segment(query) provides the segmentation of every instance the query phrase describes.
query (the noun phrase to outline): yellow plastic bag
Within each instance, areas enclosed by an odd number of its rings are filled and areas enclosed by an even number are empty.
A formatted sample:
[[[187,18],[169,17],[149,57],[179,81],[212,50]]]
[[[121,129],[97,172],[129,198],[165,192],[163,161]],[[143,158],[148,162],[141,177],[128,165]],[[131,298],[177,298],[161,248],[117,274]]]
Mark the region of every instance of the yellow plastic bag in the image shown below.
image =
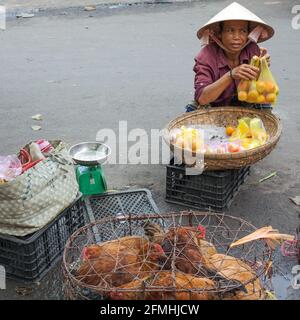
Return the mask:
[[[260,58],[255,55],[251,60],[250,65],[255,66],[260,68],[260,72],[259,76],[257,80],[241,80],[239,84],[237,89],[238,93],[238,99],[249,103],[266,104],[275,104],[279,93],[279,88],[268,66],[267,61],[265,57]]]
[[[256,100],[259,94],[258,93],[256,89],[256,80],[241,80],[237,88],[238,95],[238,99],[241,101],[256,103]],[[250,60],[250,65],[254,66],[259,67],[260,61],[259,57],[255,56]]]
[[[277,97],[279,93],[279,88],[269,68],[266,58],[261,58],[260,61],[260,74],[258,79],[256,83],[257,90],[259,93],[262,100],[262,102],[257,102],[264,104],[264,103],[269,104],[269,103],[274,104],[276,103]]]

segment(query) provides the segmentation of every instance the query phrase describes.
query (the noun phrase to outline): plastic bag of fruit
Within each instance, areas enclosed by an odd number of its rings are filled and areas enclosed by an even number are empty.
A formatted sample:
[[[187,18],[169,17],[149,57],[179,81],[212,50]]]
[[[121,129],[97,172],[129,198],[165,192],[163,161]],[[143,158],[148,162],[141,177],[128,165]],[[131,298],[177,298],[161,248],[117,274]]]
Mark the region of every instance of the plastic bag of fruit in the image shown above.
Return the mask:
[[[266,104],[275,104],[279,93],[279,88],[269,68],[266,58],[264,58],[264,57],[260,59],[260,74],[258,79],[256,83],[256,88],[259,94],[259,98],[262,98],[260,99],[262,100],[257,103]]]
[[[256,80],[241,80],[237,88],[238,95],[238,99],[241,101],[248,102],[252,103],[256,101],[259,95],[256,89]],[[259,67],[260,63],[260,60],[258,56],[253,56],[250,62],[251,67],[252,66]]]
[[[241,80],[239,84],[237,89],[238,93],[238,99],[249,103],[266,104],[275,104],[276,102],[279,91],[279,88],[268,66],[267,61],[265,57],[260,57],[254,56],[249,64],[260,68],[260,72],[259,76],[257,80]]]

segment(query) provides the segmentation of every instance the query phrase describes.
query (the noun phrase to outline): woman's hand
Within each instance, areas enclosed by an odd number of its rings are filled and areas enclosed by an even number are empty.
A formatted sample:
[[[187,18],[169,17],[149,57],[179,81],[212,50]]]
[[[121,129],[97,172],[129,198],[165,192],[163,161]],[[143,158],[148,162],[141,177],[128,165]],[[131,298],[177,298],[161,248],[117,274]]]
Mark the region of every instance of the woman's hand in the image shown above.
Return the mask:
[[[247,64],[243,64],[239,66],[238,66],[232,70],[232,77],[236,80],[256,80],[259,74],[259,68]]]
[[[266,48],[260,47],[260,57],[265,57],[267,61],[269,68],[270,66],[270,54],[269,56],[268,52]]]

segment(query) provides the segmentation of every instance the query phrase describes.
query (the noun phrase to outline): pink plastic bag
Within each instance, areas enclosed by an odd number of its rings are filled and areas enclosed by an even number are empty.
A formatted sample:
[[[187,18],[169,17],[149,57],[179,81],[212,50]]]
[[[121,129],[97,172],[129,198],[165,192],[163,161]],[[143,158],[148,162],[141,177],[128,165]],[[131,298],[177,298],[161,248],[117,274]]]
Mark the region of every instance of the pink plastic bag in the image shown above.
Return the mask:
[[[16,155],[9,155],[7,156],[0,156],[0,179],[2,179],[6,181],[10,181],[14,179],[22,173],[22,165],[20,161]]]

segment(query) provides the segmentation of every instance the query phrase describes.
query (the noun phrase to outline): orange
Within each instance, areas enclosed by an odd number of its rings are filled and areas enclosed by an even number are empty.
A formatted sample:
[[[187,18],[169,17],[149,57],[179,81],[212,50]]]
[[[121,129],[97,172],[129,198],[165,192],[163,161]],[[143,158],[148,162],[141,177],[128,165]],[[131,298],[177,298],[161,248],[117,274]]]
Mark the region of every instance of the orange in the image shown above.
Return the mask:
[[[266,100],[266,101],[270,103],[274,103],[276,100],[276,94],[274,93],[269,93],[268,95],[267,93]]]
[[[258,90],[252,90],[250,91],[249,91],[248,95],[248,99],[251,101],[256,102],[257,99],[259,95],[260,94],[256,91]]]
[[[256,101],[258,103],[262,104],[266,102],[265,96],[261,94],[262,95],[259,95]]]
[[[227,126],[226,129],[226,134],[229,136],[231,136],[235,130],[235,128],[231,126]]]
[[[275,92],[276,89],[274,83],[271,81],[266,81],[265,84],[265,91],[269,93],[271,93]]]
[[[238,152],[242,151],[240,149],[240,146],[234,143],[229,143],[228,146],[228,151],[231,153]]]
[[[250,82],[245,80],[241,80],[238,86],[238,90],[240,91],[244,91],[247,92],[249,90]]]
[[[246,101],[247,99],[247,92],[243,91],[239,91],[238,94],[238,99],[241,101]]]
[[[275,85],[275,94],[278,95],[279,93],[279,89],[278,85]]]
[[[259,93],[263,93],[265,91],[266,87],[265,82],[263,81],[257,81],[256,86],[256,88]]]

